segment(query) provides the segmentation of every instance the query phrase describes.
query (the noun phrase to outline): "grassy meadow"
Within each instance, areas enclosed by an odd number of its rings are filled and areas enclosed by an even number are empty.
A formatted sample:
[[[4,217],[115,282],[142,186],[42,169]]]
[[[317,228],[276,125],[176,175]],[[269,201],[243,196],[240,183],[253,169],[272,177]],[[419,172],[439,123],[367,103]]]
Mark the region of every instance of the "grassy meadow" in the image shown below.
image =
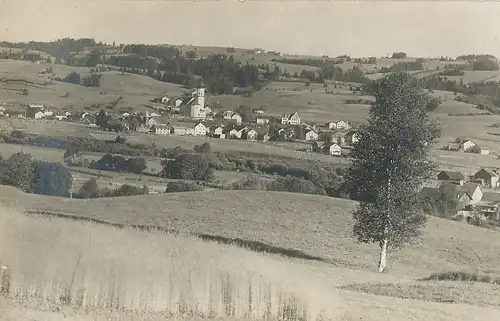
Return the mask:
[[[79,223],[55,218],[29,217],[2,207],[0,219],[0,263],[7,267],[2,276],[4,293],[8,292],[7,297],[22,302],[49,309],[61,306],[73,307],[85,312],[106,309],[129,311],[174,317],[227,317],[257,319],[302,316],[309,320],[332,319],[340,312],[337,308],[339,303],[334,289],[328,289],[312,277],[304,276],[301,270],[260,254],[229,246],[215,244],[178,236],[124,229],[115,229],[90,223]]]
[[[0,300],[7,308],[0,313],[12,318],[36,314],[38,320],[57,320],[62,313],[67,320],[103,320],[103,316],[119,320],[197,320],[207,316],[222,320],[252,320],[279,319],[285,313],[289,320],[296,320],[293,316],[308,315],[307,320],[439,320],[478,320],[499,318],[500,311],[495,309],[500,303],[494,295],[498,290],[496,284],[437,281],[420,281],[434,273],[465,270],[471,271],[488,270],[491,275],[500,276],[497,266],[497,232],[434,218],[428,223],[421,243],[389,255],[390,271],[384,274],[374,273],[377,257],[377,246],[359,246],[351,236],[352,220],[349,211],[355,206],[354,202],[323,197],[283,193],[237,192],[207,192],[92,200],[73,200],[24,194],[12,188],[1,186],[0,201],[0,264],[8,266],[9,288],[8,298]],[[38,214],[21,214],[32,210],[61,213],[79,220],[85,217],[115,224],[111,226],[90,222],[76,221]],[[135,229],[131,225],[149,225],[175,230],[173,234]]]

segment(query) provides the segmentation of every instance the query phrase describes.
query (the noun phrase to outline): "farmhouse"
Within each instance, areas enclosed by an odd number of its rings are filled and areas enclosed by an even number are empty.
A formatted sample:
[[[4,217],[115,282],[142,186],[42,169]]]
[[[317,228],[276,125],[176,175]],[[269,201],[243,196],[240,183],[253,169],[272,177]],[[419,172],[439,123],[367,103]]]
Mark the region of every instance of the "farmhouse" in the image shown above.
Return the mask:
[[[247,131],[245,131],[244,136],[248,141],[257,141],[258,137],[258,134],[256,130],[255,129],[251,129]]]
[[[498,188],[499,186],[499,178],[500,178],[496,170],[491,169],[481,168],[481,169],[472,176],[471,175],[471,180],[484,186],[491,188]]]
[[[160,135],[169,135],[174,133],[174,129],[171,125],[163,124],[159,124],[161,125],[154,126],[155,134]]]
[[[301,121],[299,116],[297,112],[290,114],[283,114],[281,118],[281,122],[282,124],[295,125],[300,125]]]
[[[194,126],[194,133],[192,133],[196,136],[206,136],[207,134],[207,128],[203,123],[199,123]]]
[[[264,142],[268,142],[271,138],[271,136],[267,133],[265,133],[261,138],[262,141]]]
[[[325,144],[322,148],[323,153],[334,156],[341,156],[342,152],[342,150],[340,146],[338,144],[334,143],[329,143],[331,144]]]
[[[469,150],[469,152],[484,155],[489,155],[490,151],[487,147],[481,146],[477,145],[472,146]]]
[[[305,136],[305,140],[308,141],[314,141],[318,140],[319,136],[318,135],[315,131],[311,130],[310,130],[306,132]]]
[[[221,126],[214,126],[210,128],[210,132],[213,137],[217,137],[222,138],[224,138],[220,136],[223,135],[224,128]]]
[[[346,141],[346,133],[344,132],[334,132],[331,137],[331,141],[338,144],[342,146],[345,145]]]
[[[346,121],[341,120],[336,123],[336,128],[342,130],[348,130],[350,127],[349,123]]]
[[[453,143],[449,144],[449,149],[453,150],[466,152],[470,152],[473,147],[477,145],[476,143],[475,143],[471,140],[464,137],[458,137]]]
[[[237,124],[241,124],[242,122],[242,117],[240,114],[233,111],[225,111],[223,114],[223,118],[227,120],[232,120],[236,122]]]
[[[37,119],[41,119],[46,117],[45,113],[42,111],[38,111],[34,113],[34,117],[33,118]]]
[[[256,119],[256,123],[260,125],[269,124],[270,120],[269,118],[265,117],[257,117]]]
[[[441,181],[451,181],[457,183],[461,185],[465,182],[465,177],[461,172],[457,171],[442,171],[437,175],[437,179]]]
[[[488,192],[490,193],[484,193],[482,199],[475,206],[478,210],[488,218],[498,220],[500,220],[500,193]]]
[[[244,132],[245,132],[246,128],[247,127],[242,127],[244,128],[232,128],[229,132],[229,137],[235,139],[233,138],[241,139]]]

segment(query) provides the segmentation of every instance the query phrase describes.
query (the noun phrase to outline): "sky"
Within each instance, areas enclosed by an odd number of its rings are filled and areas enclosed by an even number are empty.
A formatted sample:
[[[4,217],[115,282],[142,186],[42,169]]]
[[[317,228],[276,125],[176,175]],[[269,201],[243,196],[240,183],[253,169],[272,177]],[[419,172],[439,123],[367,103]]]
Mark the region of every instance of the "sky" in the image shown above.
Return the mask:
[[[395,51],[404,51],[410,56],[428,57],[443,56],[453,57],[469,53],[490,53],[500,58],[500,2],[485,2],[367,1],[283,0],[279,1],[259,0],[54,0],[0,0],[0,40],[12,41],[51,40],[66,37],[92,37],[99,41],[111,43],[183,44],[248,48],[261,48],[289,53],[337,56],[345,53],[353,57],[384,56]]]

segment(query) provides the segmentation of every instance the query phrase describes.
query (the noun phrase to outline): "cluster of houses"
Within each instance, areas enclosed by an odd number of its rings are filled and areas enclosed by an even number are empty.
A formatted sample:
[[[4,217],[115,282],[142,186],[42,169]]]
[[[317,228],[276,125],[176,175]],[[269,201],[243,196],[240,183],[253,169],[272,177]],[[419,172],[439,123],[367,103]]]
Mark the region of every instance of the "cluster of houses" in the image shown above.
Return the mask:
[[[252,109],[253,121],[245,120],[241,114],[232,110],[227,110],[215,114],[211,107],[205,104],[205,88],[199,88],[181,98],[164,96],[153,99],[154,102],[165,104],[170,112],[165,113],[161,111],[151,112],[147,111],[143,114],[126,112],[108,121],[111,125],[105,128],[106,130],[125,131],[129,130],[160,135],[197,136],[205,136],[222,139],[243,139],[249,141],[296,141],[308,143],[307,151],[339,156],[348,154],[351,146],[359,140],[358,135],[349,122],[341,120],[320,125],[307,123],[302,120],[297,112],[283,114],[279,117],[267,117],[263,108]],[[85,123],[94,127],[99,112],[77,112],[71,113],[66,111],[54,112],[40,104],[27,104],[25,112],[19,113],[18,118],[47,119],[54,119]],[[171,113],[174,108],[179,113]]]
[[[456,201],[456,209],[460,215],[468,219],[467,213],[474,211],[481,213],[486,218],[500,220],[500,192],[495,191],[500,187],[500,169],[496,168],[488,168],[482,167],[475,174],[467,177],[458,171],[441,171],[437,176],[437,180],[432,181],[422,188],[421,195],[425,197],[435,199],[442,195],[446,195]]]
[[[444,148],[446,150],[461,152],[473,153],[487,155],[491,152],[489,150],[487,147],[479,145],[470,139],[466,137],[458,137],[452,142],[447,144]]]

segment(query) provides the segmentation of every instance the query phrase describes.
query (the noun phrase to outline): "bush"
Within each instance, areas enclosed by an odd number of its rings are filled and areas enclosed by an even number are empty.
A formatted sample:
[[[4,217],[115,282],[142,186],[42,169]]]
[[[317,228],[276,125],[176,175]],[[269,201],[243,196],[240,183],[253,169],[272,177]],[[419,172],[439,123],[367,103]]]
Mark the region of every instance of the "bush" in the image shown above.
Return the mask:
[[[214,174],[214,169],[209,159],[202,155],[198,154],[193,154],[185,153],[180,155],[175,160],[166,160],[162,161],[163,171],[163,175],[168,178],[201,181],[212,181]]]
[[[185,192],[200,191],[202,190],[202,187],[196,183],[179,181],[175,181],[173,182],[169,182],[165,191],[165,193]]]

